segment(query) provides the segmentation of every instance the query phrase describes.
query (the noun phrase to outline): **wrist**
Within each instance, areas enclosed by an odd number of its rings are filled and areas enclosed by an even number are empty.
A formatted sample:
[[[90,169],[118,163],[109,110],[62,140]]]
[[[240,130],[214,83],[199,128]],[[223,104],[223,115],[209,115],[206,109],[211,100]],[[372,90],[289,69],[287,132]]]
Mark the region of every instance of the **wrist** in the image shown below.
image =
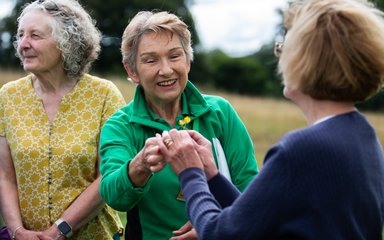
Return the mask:
[[[66,221],[62,219],[58,219],[55,223],[56,226],[60,234],[61,235],[67,238],[71,237],[73,235],[72,228]]]
[[[19,230],[23,228],[23,226],[21,225],[17,227],[12,231],[11,239],[12,237],[12,240],[16,240],[16,235]]]

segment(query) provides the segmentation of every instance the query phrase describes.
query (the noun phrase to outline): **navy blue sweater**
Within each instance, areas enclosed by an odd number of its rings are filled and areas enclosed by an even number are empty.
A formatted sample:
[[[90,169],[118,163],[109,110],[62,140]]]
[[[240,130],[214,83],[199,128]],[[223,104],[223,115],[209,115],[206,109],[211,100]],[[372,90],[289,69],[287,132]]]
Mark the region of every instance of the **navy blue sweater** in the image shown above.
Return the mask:
[[[260,239],[264,240],[285,239],[353,240],[358,239],[374,240],[381,239],[384,217],[384,162],[383,151],[372,127],[360,113],[354,112],[337,116],[312,126],[289,133],[268,151],[262,170],[241,195],[220,175],[213,178],[208,187],[203,170],[194,168],[186,169],[179,176],[187,203],[188,214],[201,239]],[[215,196],[211,194],[209,188]]]

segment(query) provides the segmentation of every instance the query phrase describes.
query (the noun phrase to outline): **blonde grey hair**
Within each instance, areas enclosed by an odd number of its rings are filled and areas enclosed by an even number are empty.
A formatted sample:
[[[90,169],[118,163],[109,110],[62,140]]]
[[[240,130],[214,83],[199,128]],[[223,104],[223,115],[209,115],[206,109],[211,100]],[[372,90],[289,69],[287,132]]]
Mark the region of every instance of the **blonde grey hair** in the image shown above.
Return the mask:
[[[186,55],[188,63],[193,61],[193,50],[191,44],[191,34],[187,26],[180,18],[173,14],[164,11],[160,12],[142,11],[136,14],[136,15],[130,22],[123,33],[121,46],[122,58],[123,63],[127,63],[131,69],[135,72],[137,72],[136,65],[136,60],[138,48],[139,43],[144,34],[151,32],[162,32],[167,31],[173,34],[175,34],[180,38],[181,44]]]
[[[19,22],[26,14],[32,11],[42,11],[48,14],[52,17],[53,21],[51,21],[52,33],[52,38],[56,41],[58,49],[60,49],[66,73],[69,78],[80,78],[84,73],[88,72],[91,65],[98,57],[100,49],[101,32],[95,27],[95,22],[80,4],[75,0],[37,0],[24,6],[22,11],[17,21]],[[17,35],[14,44],[15,48],[18,49],[19,41]],[[20,53],[17,52],[17,55],[20,59]]]
[[[339,101],[349,101],[358,102],[367,99],[383,87],[384,81],[384,14],[368,2],[361,0],[304,0],[294,2],[284,15],[285,20],[284,24],[287,30],[287,34],[279,61],[279,71],[282,75],[284,84],[311,96],[316,99],[323,99]]]

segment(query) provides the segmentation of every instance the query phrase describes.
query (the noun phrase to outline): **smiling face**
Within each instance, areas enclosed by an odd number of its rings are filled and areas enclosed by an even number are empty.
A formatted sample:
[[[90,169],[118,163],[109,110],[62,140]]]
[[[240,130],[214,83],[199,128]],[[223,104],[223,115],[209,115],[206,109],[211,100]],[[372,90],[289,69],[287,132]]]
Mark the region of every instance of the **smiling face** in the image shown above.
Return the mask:
[[[51,35],[52,29],[50,25],[52,18],[46,13],[39,11],[32,11],[23,16],[19,23],[18,32],[17,50],[23,64],[24,70],[37,74],[45,72],[58,70],[62,71],[63,67],[61,56],[61,52],[57,47],[57,45]]]
[[[152,32],[143,35],[138,46],[137,58],[136,59],[137,72],[133,72],[126,64],[125,67],[129,75],[133,81],[141,85],[144,90],[147,103],[151,106],[164,106],[177,104],[186,85],[190,68],[190,64],[187,59],[179,38],[176,34],[172,34],[169,32],[162,32],[156,33]]]

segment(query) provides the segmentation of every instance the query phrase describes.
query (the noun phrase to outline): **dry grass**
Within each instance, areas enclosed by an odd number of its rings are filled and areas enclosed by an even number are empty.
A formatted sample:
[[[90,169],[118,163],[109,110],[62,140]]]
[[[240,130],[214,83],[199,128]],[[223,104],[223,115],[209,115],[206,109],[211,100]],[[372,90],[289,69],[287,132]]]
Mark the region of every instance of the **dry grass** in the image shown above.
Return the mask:
[[[243,96],[212,90],[206,91],[202,88],[202,92],[206,93],[219,95],[224,97],[230,101],[244,122],[250,134],[254,144],[256,157],[258,160],[259,167],[261,167],[264,156],[269,147],[287,132],[294,129],[305,127],[306,123],[302,114],[297,107],[287,100],[281,100]],[[365,112],[367,117],[375,128],[382,143],[384,143],[384,113],[379,113]],[[109,77],[115,83],[124,96],[127,102],[132,99],[134,92],[134,85],[124,78],[118,77]],[[26,75],[23,71],[15,72],[15,71],[0,69],[0,85],[11,80],[14,80]]]

